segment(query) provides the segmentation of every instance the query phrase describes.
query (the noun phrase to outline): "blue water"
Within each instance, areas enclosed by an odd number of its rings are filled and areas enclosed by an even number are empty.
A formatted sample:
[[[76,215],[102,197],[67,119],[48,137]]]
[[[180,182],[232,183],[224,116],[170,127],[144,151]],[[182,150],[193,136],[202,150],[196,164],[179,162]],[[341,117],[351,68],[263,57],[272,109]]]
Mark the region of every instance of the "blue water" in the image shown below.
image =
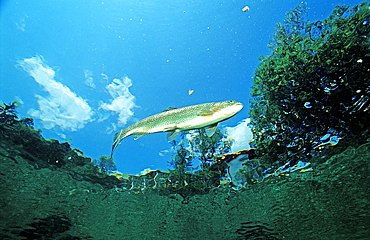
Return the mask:
[[[45,1],[35,0],[5,1],[0,2],[0,50],[0,102],[9,103],[16,100],[23,104],[18,110],[22,117],[34,116],[36,128],[42,129],[42,136],[70,142],[74,148],[82,150],[86,156],[97,159],[102,155],[109,155],[114,133],[138,120],[160,112],[169,107],[180,107],[201,103],[228,100],[236,100],[244,103],[245,108],[234,117],[222,123],[221,126],[234,126],[248,117],[249,92],[254,72],[259,63],[258,57],[269,54],[268,44],[273,36],[276,23],[283,21],[286,12],[291,10],[302,1],[278,0],[240,1],[236,0],[198,1],[157,0],[117,1]],[[148,135],[135,141],[130,137],[124,140],[115,153],[115,160],[119,170],[125,173],[136,174],[146,168],[157,169],[167,169],[171,153],[159,155],[159,151],[170,150],[171,145],[166,140],[164,133]],[[325,19],[337,4],[357,4],[362,1],[314,0],[308,2],[309,10],[307,18],[312,20]],[[122,98],[127,100],[119,106],[131,106],[123,117],[127,121],[125,125],[118,126],[118,112],[104,110],[104,104],[109,105],[122,91],[126,91]],[[111,96],[106,88],[115,79],[122,79],[121,83],[109,86],[122,87]],[[30,75],[36,67],[40,71],[50,71],[46,77],[38,72],[38,81]],[[251,8],[248,12],[241,11],[247,5]],[[129,79],[123,84],[125,76]],[[189,90],[195,90],[190,96]],[[55,77],[49,74],[54,71]]]

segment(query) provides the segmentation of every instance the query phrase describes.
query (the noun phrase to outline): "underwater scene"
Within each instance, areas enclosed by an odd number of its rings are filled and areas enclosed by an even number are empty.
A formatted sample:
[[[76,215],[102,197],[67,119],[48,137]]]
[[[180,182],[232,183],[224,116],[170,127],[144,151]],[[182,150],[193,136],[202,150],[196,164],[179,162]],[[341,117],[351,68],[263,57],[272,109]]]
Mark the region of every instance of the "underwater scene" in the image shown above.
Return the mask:
[[[95,239],[99,240],[132,239],[277,239],[370,239],[370,2],[349,0],[306,1],[270,0],[159,1],[155,0],[112,1],[24,1],[5,0],[0,3],[0,239],[35,239],[52,240]]]

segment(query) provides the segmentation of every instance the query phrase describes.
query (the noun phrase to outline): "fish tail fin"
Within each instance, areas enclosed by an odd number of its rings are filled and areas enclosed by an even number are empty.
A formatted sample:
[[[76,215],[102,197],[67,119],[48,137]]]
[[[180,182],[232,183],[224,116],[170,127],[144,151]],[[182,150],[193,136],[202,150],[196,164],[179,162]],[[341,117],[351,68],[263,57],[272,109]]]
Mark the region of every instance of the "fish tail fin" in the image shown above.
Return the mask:
[[[122,130],[118,131],[120,132],[115,133],[114,137],[114,141],[112,145],[111,156],[112,159],[113,155],[113,154],[115,150],[123,139],[131,134],[127,134],[127,130],[125,129]]]

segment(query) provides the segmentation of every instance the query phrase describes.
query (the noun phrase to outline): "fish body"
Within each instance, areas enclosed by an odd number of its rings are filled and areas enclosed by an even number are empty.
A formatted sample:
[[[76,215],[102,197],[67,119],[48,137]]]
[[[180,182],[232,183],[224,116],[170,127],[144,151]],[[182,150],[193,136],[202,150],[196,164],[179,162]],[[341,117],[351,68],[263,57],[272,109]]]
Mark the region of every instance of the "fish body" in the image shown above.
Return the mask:
[[[112,146],[112,150],[111,157],[114,151],[123,139],[131,135],[135,135],[135,140],[149,133],[164,132],[168,132],[169,139],[173,139],[178,132],[188,130],[197,129],[205,127],[209,127],[214,132],[218,123],[232,117],[243,108],[243,104],[236,101],[224,101],[218,102],[206,103],[168,110],[143,119],[116,133],[114,137],[114,142]]]

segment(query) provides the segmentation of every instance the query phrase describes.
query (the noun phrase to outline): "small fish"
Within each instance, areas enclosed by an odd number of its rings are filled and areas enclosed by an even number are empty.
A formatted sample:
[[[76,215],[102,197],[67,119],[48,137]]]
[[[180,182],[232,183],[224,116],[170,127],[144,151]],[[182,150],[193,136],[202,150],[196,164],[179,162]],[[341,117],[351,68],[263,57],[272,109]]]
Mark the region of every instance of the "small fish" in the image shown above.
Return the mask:
[[[230,118],[240,111],[243,107],[242,103],[235,101],[223,101],[221,102],[216,102],[194,105],[181,108],[170,108],[158,114],[143,119],[116,133],[114,137],[114,142],[112,146],[111,158],[114,152],[114,151],[123,139],[133,134],[135,140],[149,133],[164,132],[168,132],[167,137],[169,141],[173,140],[177,136],[178,132],[188,130],[197,129],[205,127],[206,136],[212,136],[215,131],[216,131],[218,122],[220,122]]]

